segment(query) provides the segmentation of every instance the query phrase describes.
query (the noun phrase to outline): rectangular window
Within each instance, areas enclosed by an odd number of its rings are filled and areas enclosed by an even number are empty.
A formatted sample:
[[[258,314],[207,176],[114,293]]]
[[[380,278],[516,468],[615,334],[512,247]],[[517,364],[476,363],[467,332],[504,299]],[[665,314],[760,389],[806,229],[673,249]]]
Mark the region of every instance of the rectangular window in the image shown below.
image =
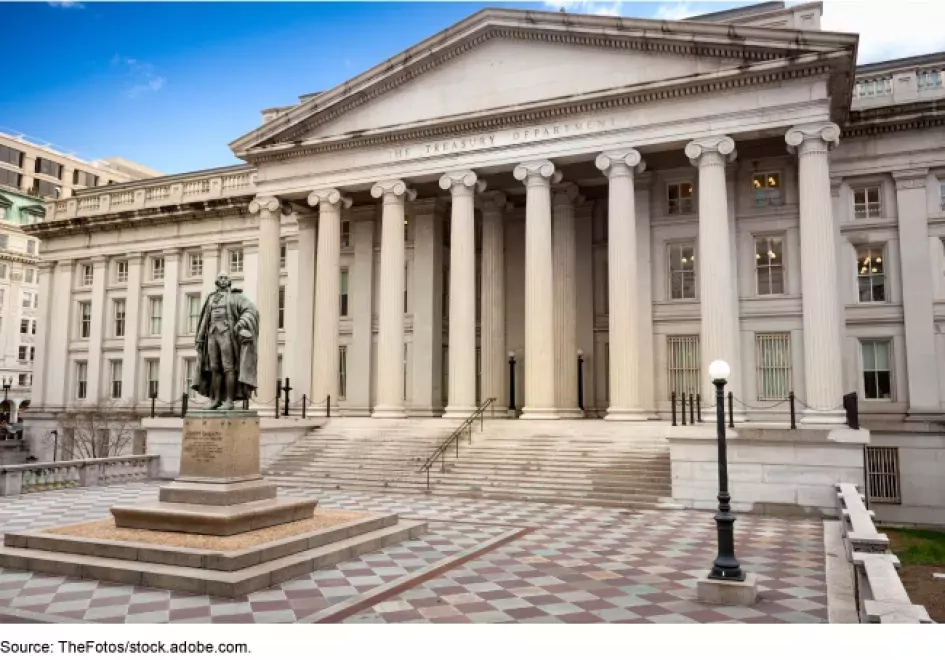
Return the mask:
[[[196,358],[191,357],[183,359],[183,389],[189,396],[193,396],[192,388],[196,381],[197,374],[196,367],[197,363]]]
[[[23,292],[22,297],[22,307],[27,309],[32,306],[32,294],[29,292]]]
[[[26,247],[26,252],[31,255],[36,253],[36,240],[27,240]]]
[[[35,346],[31,346],[29,350],[29,361],[32,362],[35,360]]]
[[[20,345],[18,348],[18,361],[24,362],[28,360],[28,346],[24,345]]]
[[[863,303],[880,302],[886,302],[885,292],[884,251],[882,246],[859,246],[857,250],[857,279],[859,295],[859,302]]]
[[[201,277],[203,273],[203,257],[202,253],[195,253],[197,252],[188,254],[188,272],[190,277]]]
[[[348,316],[348,305],[349,301],[348,294],[348,284],[349,272],[347,268],[341,270],[340,278],[341,276],[340,285],[340,314],[343,318]]]
[[[784,293],[784,266],[783,249],[784,241],[782,237],[762,237],[755,239],[755,260],[757,295],[779,295]]]
[[[31,334],[34,335],[36,334],[37,326],[37,320],[33,319],[31,326]],[[2,296],[0,296],[0,299],[2,299]]]
[[[285,286],[280,286],[278,296],[278,330],[284,330],[285,326],[285,309],[286,295]]]
[[[34,269],[28,268],[24,272],[24,281],[27,283],[33,283],[34,281],[35,273]]]
[[[30,323],[29,319],[21,319],[20,330],[20,334],[29,334]]]
[[[229,270],[230,274],[238,274],[243,273],[243,250],[241,249],[233,249],[229,251]]]
[[[280,247],[280,269],[285,270],[287,266],[287,246],[283,244]]]
[[[668,395],[674,392],[679,396],[691,394],[697,394],[701,392],[700,379],[700,339],[698,335],[690,335],[688,336],[673,336],[667,337],[668,368]]]
[[[770,400],[786,400],[792,388],[792,359],[790,337],[789,333],[755,334],[757,389],[757,397],[759,401]]]
[[[4,168],[0,168],[0,185],[5,185],[14,188],[20,188],[22,180],[22,174]],[[4,219],[1,215],[0,219]],[[0,147],[1,150],[4,147]],[[0,212],[2,212],[1,208]]]
[[[149,325],[148,329],[151,336],[159,336],[161,332],[162,319],[163,301],[162,297],[149,297]]]
[[[96,175],[79,170],[74,170],[73,177],[73,184],[88,187],[94,187],[98,185],[98,176]]]
[[[113,322],[114,338],[120,338],[125,336],[126,307],[124,299],[115,299],[113,302]]]
[[[201,305],[200,294],[195,293],[193,294],[187,294],[186,299],[187,312],[186,323],[186,334],[196,334],[199,322],[201,310]]]
[[[34,187],[31,193],[38,196],[57,198],[61,197],[61,188],[56,184],[48,181],[36,179],[34,182]]]
[[[23,152],[17,150],[0,144],[0,162],[8,163],[18,167],[22,167]]]
[[[92,264],[83,264],[81,267],[81,286],[86,287],[90,287],[93,285],[94,271]]]
[[[670,184],[667,187],[667,209],[668,215],[676,215],[689,214],[693,213],[693,185],[689,182]]]
[[[339,346],[339,357],[338,388],[339,398],[343,400],[346,398],[347,352],[347,346]]]
[[[78,361],[75,363],[76,383],[76,399],[83,400],[87,398],[87,362],[83,361]]]
[[[768,173],[760,173],[752,175],[752,186],[755,198],[754,203],[756,207],[774,206],[778,206],[782,204],[781,191],[781,181],[779,172],[770,172]]]
[[[154,281],[160,281],[164,279],[165,261],[163,257],[154,257],[151,261],[151,279]]]
[[[342,220],[341,225],[340,242],[341,248],[345,248],[350,247],[350,220]]]
[[[127,261],[116,261],[116,283],[127,283],[129,270],[129,265]]]
[[[45,158],[36,158],[35,163],[35,172],[61,179],[63,166],[60,164]]]
[[[894,447],[866,446],[866,455],[868,486],[869,501],[896,504],[901,504],[901,485],[898,448]]]
[[[854,210],[855,219],[876,218],[881,217],[880,186],[873,186],[853,188]]]
[[[670,299],[675,300],[696,299],[695,245],[691,244],[678,244],[669,246]]]
[[[79,309],[80,323],[79,332],[80,338],[87,339],[90,337],[91,321],[91,314],[92,306],[91,302],[79,302]]]
[[[145,359],[146,390],[148,394],[148,398],[156,398],[158,395],[159,379],[159,370],[160,366],[159,359]]]
[[[7,279],[7,265],[5,264],[0,264],[0,279]]]
[[[120,399],[122,395],[122,360],[110,360],[110,397],[113,399]]]
[[[886,340],[863,340],[861,344],[864,391],[865,399],[878,400],[891,400],[891,392],[890,342]]]
[[[29,386],[30,384],[30,378],[31,374],[22,373],[18,375],[18,385],[22,387]]]

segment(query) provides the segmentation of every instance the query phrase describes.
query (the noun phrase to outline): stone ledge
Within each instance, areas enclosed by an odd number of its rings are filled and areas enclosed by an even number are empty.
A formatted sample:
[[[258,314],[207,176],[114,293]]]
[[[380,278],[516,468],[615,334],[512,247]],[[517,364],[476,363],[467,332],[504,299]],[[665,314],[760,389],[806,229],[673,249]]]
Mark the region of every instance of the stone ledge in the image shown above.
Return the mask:
[[[136,505],[116,505],[110,509],[118,526],[131,528],[226,536],[305,519],[311,517],[317,504],[317,499],[277,498],[224,506],[214,506],[165,502],[147,503]]]

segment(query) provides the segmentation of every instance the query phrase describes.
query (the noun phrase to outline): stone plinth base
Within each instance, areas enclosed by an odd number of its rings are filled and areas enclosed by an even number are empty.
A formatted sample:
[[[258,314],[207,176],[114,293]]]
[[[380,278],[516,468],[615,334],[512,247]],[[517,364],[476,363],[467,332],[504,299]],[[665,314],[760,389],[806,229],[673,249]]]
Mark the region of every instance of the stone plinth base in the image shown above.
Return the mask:
[[[743,581],[733,581],[712,579],[708,577],[702,578],[697,581],[697,600],[705,603],[726,605],[751,606],[757,602],[757,575],[749,572]]]
[[[118,505],[111,508],[117,526],[121,527],[224,536],[247,532],[258,529],[311,518],[317,504],[317,499],[274,498],[224,506],[218,506],[161,501],[156,503],[124,506]]]

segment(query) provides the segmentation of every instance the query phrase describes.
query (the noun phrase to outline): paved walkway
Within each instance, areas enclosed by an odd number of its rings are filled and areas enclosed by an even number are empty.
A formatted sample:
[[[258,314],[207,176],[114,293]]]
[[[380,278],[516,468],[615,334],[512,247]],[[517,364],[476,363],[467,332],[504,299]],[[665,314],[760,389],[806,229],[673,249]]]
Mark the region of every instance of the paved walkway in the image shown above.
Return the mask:
[[[283,488],[282,495],[316,494],[322,507],[399,513],[402,517],[430,520],[429,534],[233,601],[218,598],[0,569],[0,621],[35,620],[54,622],[389,622],[652,622],[827,622],[822,521],[741,515],[736,523],[738,556],[744,568],[759,575],[760,600],[753,608],[710,606],[695,601],[695,579],[705,574],[715,556],[715,529],[712,513],[691,511],[628,511],[590,507],[401,495]],[[157,497],[157,482],[51,492],[0,499],[0,531],[35,529],[106,517],[111,504]]]

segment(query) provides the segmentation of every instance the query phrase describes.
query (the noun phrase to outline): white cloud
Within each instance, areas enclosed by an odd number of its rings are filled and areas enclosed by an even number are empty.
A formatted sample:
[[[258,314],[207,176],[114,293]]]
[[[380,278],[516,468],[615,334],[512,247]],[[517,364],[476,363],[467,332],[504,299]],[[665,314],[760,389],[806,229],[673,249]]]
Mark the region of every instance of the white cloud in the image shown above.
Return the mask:
[[[66,9],[84,9],[85,5],[81,2],[67,1],[53,2],[48,2],[48,6],[55,7]]]
[[[666,3],[659,5],[655,13],[652,18],[667,20],[679,20],[703,13],[709,13],[713,9],[709,7],[701,8],[689,2],[680,2],[678,3]]]
[[[132,84],[125,91],[125,96],[133,98],[147,92],[157,92],[164,88],[167,81],[166,77],[157,74],[153,65],[136,59],[115,54],[111,61],[112,66],[124,69],[126,76]]]

